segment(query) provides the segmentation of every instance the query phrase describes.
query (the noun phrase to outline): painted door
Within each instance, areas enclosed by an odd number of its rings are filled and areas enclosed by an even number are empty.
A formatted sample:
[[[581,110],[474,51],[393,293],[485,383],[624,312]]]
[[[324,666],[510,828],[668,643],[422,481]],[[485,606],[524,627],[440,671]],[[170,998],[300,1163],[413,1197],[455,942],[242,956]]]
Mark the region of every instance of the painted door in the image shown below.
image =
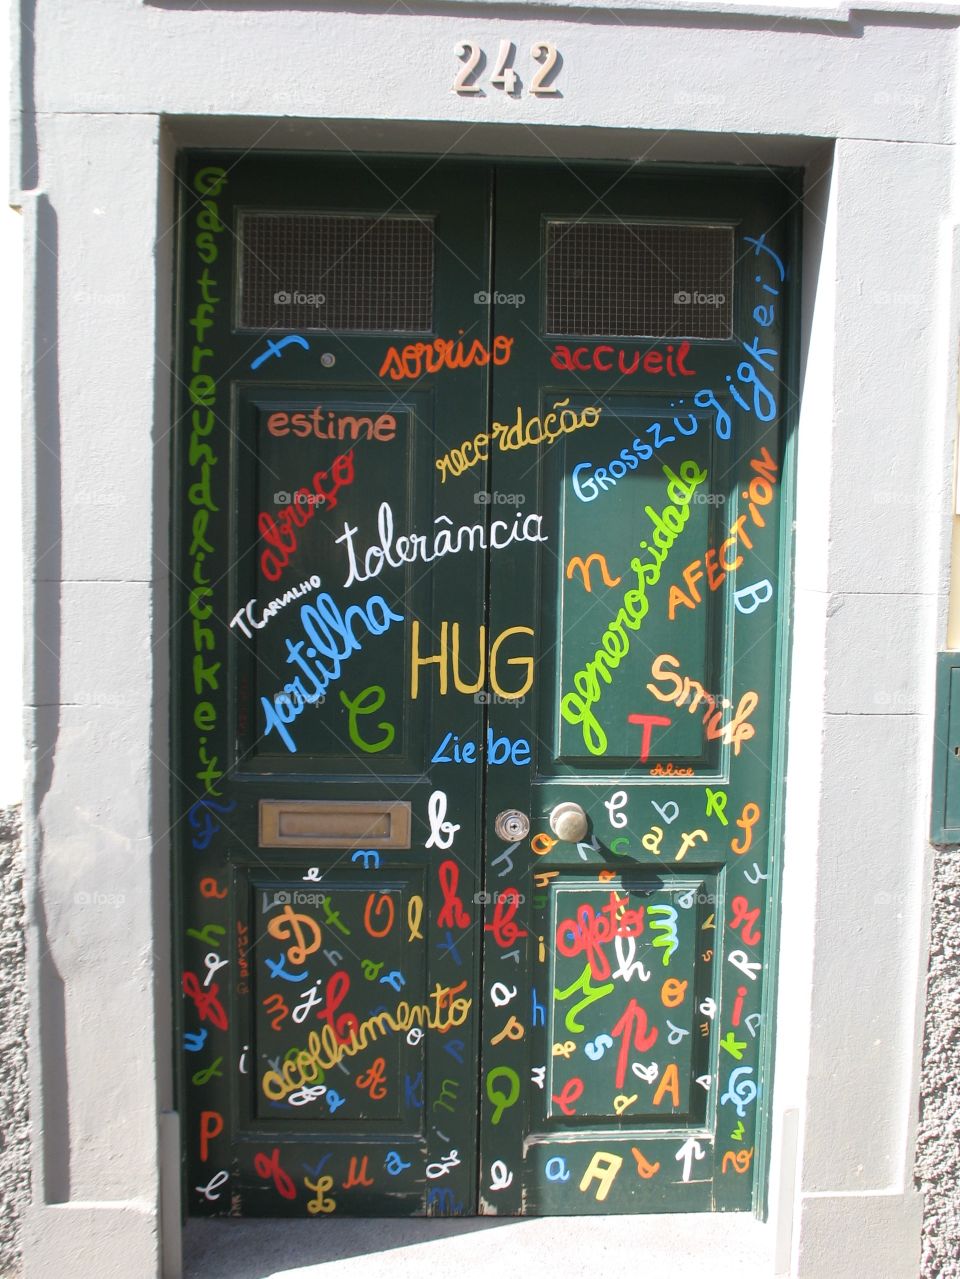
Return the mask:
[[[181,169],[180,412],[176,427],[174,762],[181,1109],[187,1206],[195,1214],[434,1214],[749,1208],[762,1188],[762,1091],[769,1078],[769,1013],[784,582],[782,520],[788,192],[747,174],[708,185],[702,178],[439,163],[189,156]]]

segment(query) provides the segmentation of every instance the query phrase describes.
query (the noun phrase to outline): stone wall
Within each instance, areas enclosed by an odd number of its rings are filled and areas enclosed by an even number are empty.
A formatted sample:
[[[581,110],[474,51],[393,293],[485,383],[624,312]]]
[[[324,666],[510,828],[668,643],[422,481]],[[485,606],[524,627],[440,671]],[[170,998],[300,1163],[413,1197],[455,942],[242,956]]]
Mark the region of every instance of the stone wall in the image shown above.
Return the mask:
[[[960,848],[938,849],[935,860],[925,1034],[921,1084],[921,1111],[916,1170],[917,1184],[925,1195],[922,1258],[922,1276],[926,1279],[960,1276]]]
[[[0,810],[0,1275],[10,1277],[20,1274],[20,1218],[29,1196],[28,1104],[26,1060],[27,1011],[24,948],[24,906],[20,807]]]

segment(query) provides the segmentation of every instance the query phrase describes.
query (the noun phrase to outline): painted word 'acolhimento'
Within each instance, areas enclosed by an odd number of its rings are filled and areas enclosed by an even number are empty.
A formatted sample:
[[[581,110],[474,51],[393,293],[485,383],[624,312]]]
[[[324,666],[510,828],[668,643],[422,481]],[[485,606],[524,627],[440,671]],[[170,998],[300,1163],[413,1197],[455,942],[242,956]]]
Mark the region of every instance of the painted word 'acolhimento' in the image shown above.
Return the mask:
[[[441,1033],[464,1023],[472,1005],[472,999],[460,997],[449,999],[450,991],[438,985],[430,997],[434,1004],[413,1005],[402,1001],[393,1013],[386,1011],[373,1014],[352,1031],[346,1042],[339,1042],[331,1026],[325,1025],[319,1033],[311,1031],[308,1037],[308,1048],[299,1052],[294,1060],[285,1062],[281,1073],[271,1069],[262,1076],[261,1085],[265,1096],[272,1100],[281,1100],[298,1088],[315,1080],[319,1072],[333,1069],[346,1055],[353,1056],[365,1050],[368,1043],[390,1030],[407,1033],[415,1026],[426,1026]]]

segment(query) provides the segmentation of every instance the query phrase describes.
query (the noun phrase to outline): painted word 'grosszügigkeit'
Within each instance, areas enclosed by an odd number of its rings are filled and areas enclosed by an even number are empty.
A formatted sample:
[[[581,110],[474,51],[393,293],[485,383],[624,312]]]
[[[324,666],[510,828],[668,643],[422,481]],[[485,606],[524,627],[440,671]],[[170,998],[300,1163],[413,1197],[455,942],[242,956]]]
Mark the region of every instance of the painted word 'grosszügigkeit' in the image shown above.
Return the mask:
[[[260,696],[265,718],[264,738],[275,730],[290,753],[296,753],[297,747],[288,727],[308,705],[314,705],[324,696],[328,685],[340,677],[343,661],[362,648],[362,641],[355,632],[362,626],[372,635],[381,635],[395,622],[403,622],[403,616],[392,611],[382,596],[373,594],[362,606],[350,605],[343,614],[328,593],[320,591],[314,604],[303,605],[300,614],[303,636],[295,642],[289,638],[285,640],[287,651],[286,662],[298,672],[273,698]]]

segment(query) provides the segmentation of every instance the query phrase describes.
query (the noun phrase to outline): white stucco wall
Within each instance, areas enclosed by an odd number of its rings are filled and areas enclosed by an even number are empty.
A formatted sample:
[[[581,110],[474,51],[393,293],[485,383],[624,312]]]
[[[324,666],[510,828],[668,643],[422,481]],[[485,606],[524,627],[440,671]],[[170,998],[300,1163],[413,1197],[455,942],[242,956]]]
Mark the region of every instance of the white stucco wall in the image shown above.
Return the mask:
[[[0,629],[0,756],[0,808],[21,802],[23,794],[24,751],[22,728],[23,611],[22,606],[22,494],[20,470],[21,456],[19,433],[13,414],[6,434],[4,499],[0,507],[0,543],[5,549],[7,605],[4,625]],[[19,390],[21,379],[22,323],[22,251],[23,229],[21,216],[4,202],[0,210],[0,276],[4,285],[4,311],[0,327],[0,380],[4,386]],[[13,90],[10,59],[4,56],[0,70],[0,102],[11,103]],[[10,128],[0,130],[0,173],[11,173]],[[13,0],[0,0],[0,11],[3,33],[13,32]]]
[[[669,1249],[671,1273],[913,1276],[920,1251],[920,1201],[912,1186],[930,863],[928,828],[934,656],[945,640],[956,401],[957,279],[954,136],[957,8],[876,12],[772,6],[735,18],[707,6],[655,10],[628,5],[496,9],[422,4],[360,13],[247,4],[74,0],[54,6],[22,2],[37,48],[25,42],[24,154],[39,153],[39,176],[22,195],[27,225],[27,506],[42,522],[28,537],[30,648],[28,829],[34,1114],[38,1120],[27,1274],[137,1276],[158,1273],[161,1232],[159,1150],[172,1134],[170,1085],[165,636],[166,631],[172,171],[177,144],[437,151],[805,164],[804,365],[799,443],[796,582],[770,1221],[678,1217],[630,1222],[631,1238]],[[460,98],[451,93],[455,43],[468,37],[495,51],[500,39],[555,41],[564,56],[561,99]],[[541,1264],[578,1244],[569,1221],[537,1226]],[[176,1273],[179,1205],[167,1194],[165,1273]],[[500,1226],[499,1245],[525,1256],[521,1224]],[[78,905],[92,891],[123,897],[123,910]],[[430,1254],[446,1268],[456,1254],[439,1243]]]

